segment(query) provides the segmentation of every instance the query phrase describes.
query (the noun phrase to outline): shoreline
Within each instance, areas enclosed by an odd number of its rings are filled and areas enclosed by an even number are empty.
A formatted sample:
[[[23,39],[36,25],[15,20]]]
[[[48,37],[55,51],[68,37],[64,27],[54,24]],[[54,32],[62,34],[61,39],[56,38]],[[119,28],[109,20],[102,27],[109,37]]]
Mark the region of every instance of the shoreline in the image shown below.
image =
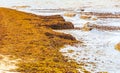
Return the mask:
[[[15,58],[19,58],[22,60],[18,62],[17,67],[18,65],[17,71],[20,72],[73,72],[77,73],[78,71],[75,69],[79,67],[79,65],[78,64],[72,61],[73,62],[68,62],[68,59],[63,56],[58,50],[66,44],[78,43],[77,42],[77,40],[73,37],[71,35],[62,33],[54,32],[52,28],[48,26],[54,25],[52,24],[55,23],[55,26],[53,26],[51,27],[56,27],[56,25],[60,24],[61,24],[60,28],[56,28],[59,29],[67,29],[66,26],[65,27],[65,28],[62,26],[66,25],[72,25],[71,23],[69,24],[60,16],[39,16],[34,14],[18,11],[11,9],[4,8],[0,8],[2,18],[0,23],[1,23],[2,28],[1,26],[0,28],[5,29],[6,29],[3,34],[2,32],[1,34],[5,35],[4,38],[1,39],[1,44],[0,42],[1,47],[0,48],[0,52],[1,54],[5,54],[13,56],[15,56]],[[39,24],[37,25],[31,24],[31,22],[34,22]],[[51,21],[50,18],[54,18],[55,19]],[[47,21],[49,22],[45,22],[46,20],[46,18],[48,18]],[[42,23],[44,25],[38,25]],[[70,28],[74,28],[72,27],[68,27],[68,29]]]
[[[58,44],[53,45],[52,47],[56,46],[59,47],[57,46],[59,43],[59,46],[60,44],[59,49],[58,48],[54,48],[58,50],[57,51],[59,51],[61,45],[63,46],[65,43],[70,44],[71,43],[75,43],[76,41],[75,42],[73,37],[72,39],[70,35],[60,34],[57,34],[57,32],[55,33],[50,29],[48,28],[50,27],[48,27],[44,29],[44,27],[42,26],[38,24],[39,25],[36,26],[40,26],[42,27],[38,28],[37,29],[37,30],[34,31],[36,31],[39,30],[39,32],[41,33],[42,32],[46,32],[44,37],[46,37],[47,35],[48,39],[54,38],[55,36],[55,40],[53,39],[49,41],[53,43],[53,44],[56,43]],[[38,62],[40,61],[35,61],[36,63],[35,64],[31,64],[34,63],[34,61],[35,60],[31,60],[31,62],[33,62],[29,64],[30,63],[27,63],[25,62],[30,61],[29,60],[25,61],[22,63],[19,64],[19,65],[21,68],[17,70],[21,71],[25,71],[28,72],[25,70],[29,70],[28,67],[31,67],[31,69],[33,68],[29,65],[38,66],[42,67],[40,66],[42,65],[38,65],[36,64],[41,64],[41,63]],[[64,62],[71,66],[71,64],[73,63],[73,66],[72,66],[75,70],[76,68],[73,67],[78,67],[81,68],[80,65],[79,65],[75,63],[74,62],[73,60],[72,63],[68,63],[67,62],[69,61],[68,58],[63,58],[65,59]],[[35,22],[34,24],[37,24],[36,22],[39,22],[38,19],[39,21],[39,16],[36,20],[37,15],[33,14],[35,16],[35,19],[31,18],[25,19],[21,18],[23,19],[21,20],[28,21],[27,24],[30,20],[31,21]],[[59,58],[54,57],[56,58],[52,58],[52,59],[52,61],[59,62],[57,63],[62,62],[64,61],[57,59]],[[60,40],[60,39],[64,39],[62,41],[72,40],[74,41],[62,42],[62,44],[57,42],[61,41]],[[36,50],[34,47],[34,50],[28,49],[30,50],[28,53],[28,54],[32,54],[31,53],[30,51],[32,51]],[[28,27],[26,26],[25,26],[27,29],[33,27],[33,26]],[[83,68],[84,72],[90,72],[88,71]],[[48,23],[43,24],[46,26],[50,24]],[[60,55],[60,52],[57,52],[51,49],[53,51],[57,53],[58,54],[59,53]],[[73,31],[70,31],[69,30],[66,32],[70,32],[69,34],[71,33],[72,34],[71,32]],[[74,51],[70,50],[68,51],[72,53]],[[44,59],[45,58],[43,58],[39,60],[43,61]],[[91,31],[96,34],[95,31],[96,30]],[[51,48],[51,47],[48,49],[46,49],[43,51],[48,50]],[[29,16],[33,15],[31,13],[27,13],[31,15]],[[44,20],[45,17],[46,16],[42,17]],[[46,48],[42,46],[43,47],[38,47],[41,48]],[[63,21],[66,21],[64,20],[63,19],[62,17],[62,20]],[[96,31],[102,33],[104,32]],[[38,44],[38,43],[36,40],[35,42]],[[51,60],[46,61],[48,62],[51,61]],[[46,63],[42,62],[42,64],[44,64]],[[67,69],[71,71],[69,72],[73,72],[69,69]],[[61,18],[60,16],[60,20],[61,22]],[[47,31],[47,29],[49,30],[51,31]],[[98,37],[94,37],[92,38],[96,38]],[[92,46],[96,46],[98,45],[94,45]],[[50,54],[52,52],[49,51]],[[53,66],[51,67],[55,67],[57,66]],[[24,70],[23,68],[24,66],[25,68]],[[43,30],[40,30],[38,29],[42,29]],[[27,14],[24,12],[23,12],[23,13]],[[72,30],[74,28],[70,29]],[[29,33],[30,35],[32,34],[30,33]],[[87,38],[86,38],[87,40],[89,39]],[[45,42],[44,42],[45,44],[47,43]],[[21,48],[20,52],[22,50]],[[49,53],[46,54],[47,56],[48,54]],[[26,63],[26,64],[24,64],[24,62]],[[35,69],[37,69],[36,66]],[[49,71],[49,69],[46,70]],[[76,70],[73,71],[76,72]],[[56,20],[56,15],[55,18]],[[52,18],[54,17],[49,17]],[[46,31],[41,31],[44,30]],[[63,31],[65,30],[60,30]],[[70,38],[65,38],[68,37]],[[47,44],[50,45],[52,44]],[[43,45],[46,46],[48,45]],[[23,63],[24,65],[22,66]],[[44,72],[44,67],[43,70]],[[52,23],[54,23],[53,21]],[[27,25],[29,25],[28,23]],[[35,27],[34,30],[35,29],[36,29]],[[75,31],[77,31],[76,29]],[[90,34],[92,34],[91,32]],[[25,35],[24,37],[26,37]],[[107,35],[106,37],[108,37]],[[31,37],[30,39],[32,39]],[[114,39],[113,37],[112,39]],[[34,43],[33,41],[32,43]],[[94,41],[93,43],[95,43]],[[89,44],[88,46],[90,46]],[[74,46],[73,48],[75,48]],[[26,52],[25,50],[24,52]],[[34,70],[33,72],[35,72]],[[62,36],[63,35],[65,36]],[[64,40],[65,39],[67,40]],[[84,59],[85,61],[85,58]],[[61,66],[60,67],[61,69]],[[57,73],[57,70],[56,71]]]

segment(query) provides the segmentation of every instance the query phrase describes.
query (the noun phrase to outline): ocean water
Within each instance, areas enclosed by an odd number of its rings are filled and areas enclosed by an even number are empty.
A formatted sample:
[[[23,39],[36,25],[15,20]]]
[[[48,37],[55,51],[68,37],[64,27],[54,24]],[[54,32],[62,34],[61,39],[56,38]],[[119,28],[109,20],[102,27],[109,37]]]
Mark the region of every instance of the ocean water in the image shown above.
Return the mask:
[[[65,33],[70,34],[76,38],[77,40],[85,42],[83,43],[83,47],[81,44],[77,44],[74,46],[66,45],[65,48],[63,48],[59,51],[63,53],[63,55],[69,57],[70,59],[74,59],[77,63],[83,63],[87,65],[83,66],[84,68],[92,73],[102,72],[115,73],[120,73],[120,52],[117,50],[115,50],[115,45],[120,42],[120,31],[118,30],[113,31],[109,31],[93,29],[94,30],[90,31],[85,32],[87,31],[75,30],[58,30],[56,31]],[[119,27],[120,25],[120,21],[119,17],[118,19],[109,18],[105,19],[99,19],[95,21],[88,20],[84,20],[77,17],[70,18],[66,17],[63,17],[68,21],[72,21],[76,28],[77,27],[81,27],[87,22],[95,23],[101,25],[110,26],[114,26]],[[73,50],[75,52],[70,53],[69,50]],[[80,68],[80,72],[82,73],[82,71]]]
[[[96,11],[101,12],[99,11],[104,12],[109,12],[107,11],[111,12],[118,11],[116,12],[120,11],[120,1],[118,0],[99,0],[101,1],[97,0],[0,0],[0,5],[1,7],[5,7],[14,8],[11,6],[30,6],[30,8],[25,8],[25,10],[28,9],[28,10],[31,9],[67,9],[78,10],[82,8],[86,9],[86,11]],[[20,10],[24,10],[24,8],[17,8]]]

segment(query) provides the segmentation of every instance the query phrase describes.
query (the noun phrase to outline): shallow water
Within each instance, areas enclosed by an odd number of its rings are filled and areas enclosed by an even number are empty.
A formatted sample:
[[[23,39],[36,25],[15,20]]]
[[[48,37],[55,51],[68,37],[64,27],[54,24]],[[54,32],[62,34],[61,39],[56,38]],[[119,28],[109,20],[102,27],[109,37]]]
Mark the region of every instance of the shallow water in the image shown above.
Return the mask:
[[[0,7],[6,7],[15,9],[20,10],[29,11],[30,13],[31,9],[72,9],[74,11],[79,11],[82,7],[83,9],[84,7],[85,11],[105,12],[120,12],[120,1],[118,0],[99,0],[101,1],[97,0],[33,0],[35,1],[31,0],[0,0]],[[31,6],[27,8],[23,8],[17,7],[19,8],[13,8],[13,6]]]
[[[120,41],[119,35],[120,37],[120,32],[112,33],[114,32],[103,32],[95,30],[93,30],[89,32],[85,32],[78,30],[62,30],[64,31],[60,31],[62,32],[71,34],[79,40],[81,41],[81,40],[83,41],[85,46],[81,46],[78,44],[74,46],[69,46],[69,45],[59,51],[63,52],[67,52],[63,55],[70,57],[68,58],[74,59],[79,63],[83,62],[84,63],[88,65],[86,66],[84,67],[89,71],[93,72],[97,72],[106,71],[110,73],[119,73],[120,71],[120,52],[118,52],[118,51],[114,49],[114,45],[118,42]],[[73,53],[69,53],[68,50],[72,50],[74,51]]]
[[[89,32],[78,30],[61,30],[57,32],[62,32],[73,35],[77,40],[82,41],[84,42],[84,46],[82,46],[79,44],[78,44],[74,46],[70,46],[68,45],[64,48],[59,51],[63,52],[63,55],[67,56],[72,59],[73,59],[77,62],[79,63],[83,63],[88,64],[84,66],[85,69],[93,73],[100,72],[104,71],[102,72],[115,73],[120,73],[120,52],[116,50],[115,50],[114,46],[119,42],[120,42],[120,31],[114,30],[116,31],[107,31],[94,29],[91,31],[87,31]],[[119,21],[120,19],[100,19],[96,21],[91,21],[91,23],[100,23],[99,25],[116,26],[120,26],[120,21]],[[73,21],[74,25],[78,24],[77,25],[76,27],[80,27],[83,26],[81,19],[78,20],[75,16],[75,18],[71,19],[64,17],[68,20],[66,21]],[[69,50],[73,50],[75,52],[70,53]],[[86,22],[83,21],[83,23],[85,23],[88,21],[86,19]],[[114,24],[114,23],[118,23],[119,24]],[[75,20],[76,18],[77,20]],[[76,23],[74,22],[76,21]],[[79,26],[80,25],[82,26]]]

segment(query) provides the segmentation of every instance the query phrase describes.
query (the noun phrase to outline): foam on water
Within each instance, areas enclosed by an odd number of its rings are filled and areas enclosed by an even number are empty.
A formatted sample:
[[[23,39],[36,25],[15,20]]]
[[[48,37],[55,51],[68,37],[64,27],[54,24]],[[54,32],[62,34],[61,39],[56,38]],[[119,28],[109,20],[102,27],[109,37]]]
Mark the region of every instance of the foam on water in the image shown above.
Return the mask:
[[[88,64],[84,66],[87,70],[93,73],[104,71],[104,72],[113,73],[120,73],[120,52],[116,50],[114,46],[119,42],[120,42],[120,31],[102,31],[101,29],[101,31],[94,29],[94,30],[86,32],[85,31],[77,30],[63,30],[58,32],[62,32],[73,35],[78,40],[83,41],[85,46],[81,46],[78,44],[74,46],[69,46],[69,45],[59,51],[63,52],[67,52],[63,55],[70,57],[68,58],[74,59],[77,61],[75,62],[81,63],[81,62],[86,64]],[[100,26],[101,25],[114,26],[120,26],[120,24],[119,19],[102,19],[95,21],[87,20],[83,20],[79,18],[75,17],[71,18],[70,19],[65,17],[65,18],[67,21],[71,21],[75,24],[74,25],[78,24],[77,25],[78,28],[80,24],[80,27],[83,26],[84,23],[89,22],[93,23],[97,23],[101,22]],[[72,50],[74,51],[73,53],[69,53],[68,50]],[[116,23],[118,24],[115,24]]]
[[[84,67],[93,73],[94,72],[98,72],[105,71],[111,73],[119,73],[120,71],[120,52],[118,52],[118,51],[114,49],[114,45],[120,41],[119,35],[120,37],[120,32],[116,33],[112,32],[103,32],[95,30],[94,30],[90,32],[85,32],[78,30],[63,30],[62,32],[71,34],[79,40],[82,40],[86,46],[81,46],[77,45],[73,46],[67,46],[59,51],[64,52],[68,52],[64,54],[64,55],[76,60],[79,63],[83,62],[84,63],[88,65]],[[69,53],[68,50],[74,50],[74,52],[73,53]]]
[[[25,10],[28,9],[30,11],[32,9],[62,9],[60,8],[67,9],[71,9],[75,11],[79,11],[79,9],[83,8],[87,11],[103,12],[114,12],[112,13],[116,12],[120,12],[120,1],[118,0],[99,0],[101,1],[97,0],[33,0],[35,1],[31,0],[0,0],[0,7],[4,7],[13,8],[12,6],[30,6],[30,8],[23,8],[18,8],[18,10],[23,10],[27,11]]]

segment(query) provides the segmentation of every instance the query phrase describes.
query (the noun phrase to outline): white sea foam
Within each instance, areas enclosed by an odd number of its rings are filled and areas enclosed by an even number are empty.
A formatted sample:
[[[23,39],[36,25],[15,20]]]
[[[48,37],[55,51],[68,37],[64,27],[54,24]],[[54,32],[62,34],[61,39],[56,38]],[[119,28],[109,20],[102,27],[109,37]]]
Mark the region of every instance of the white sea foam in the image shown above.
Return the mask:
[[[20,10],[26,10],[24,11],[28,10],[30,11],[32,9],[62,9],[60,8],[67,9],[71,9],[75,11],[79,11],[79,9],[84,8],[86,12],[87,11],[92,11],[97,12],[95,11],[100,12],[112,12],[112,13],[116,12],[120,12],[120,1],[118,0],[99,0],[101,1],[97,0],[33,0],[35,1],[31,0],[0,0],[0,7],[4,7],[13,8],[12,6],[30,6],[30,8],[17,8]]]
[[[120,42],[120,31],[102,31],[94,29],[91,31],[86,32],[79,30],[63,30],[58,32],[62,32],[73,35],[78,40],[83,41],[85,46],[80,46],[79,44],[74,46],[69,46],[69,45],[59,51],[64,52],[68,52],[63,55],[70,57],[68,58],[74,59],[79,63],[83,62],[84,63],[88,65],[86,66],[84,66],[87,70],[93,73],[104,71],[110,73],[120,73],[120,52],[116,50],[114,46],[119,42]],[[96,23],[103,22],[99,25],[115,26],[120,26],[120,24],[119,19],[100,19],[102,20],[95,21],[91,21],[91,24],[92,23]],[[72,18],[65,18],[69,21],[72,21],[74,24],[75,26],[77,22],[78,24],[79,25],[83,26],[82,22],[83,23],[85,23],[89,21],[86,20],[85,22],[80,19],[74,20],[76,19],[75,16],[72,20]],[[73,53],[69,53],[68,50],[74,50],[74,52]],[[77,21],[76,22],[76,23],[73,22]],[[77,27],[79,27],[78,25]],[[118,24],[115,24],[116,23]]]
[[[86,69],[93,73],[95,72],[96,73],[96,72],[105,71],[111,73],[119,73],[120,71],[120,51],[119,53],[116,49],[115,51],[114,45],[119,42],[120,42],[120,32],[105,32],[94,30],[93,30],[89,32],[85,32],[78,30],[63,30],[62,32],[71,34],[79,40],[82,40],[86,46],[67,46],[59,51],[64,52],[68,52],[63,55],[70,57],[71,59],[75,59],[78,63],[84,62],[83,63],[88,64],[88,66],[85,66]],[[68,50],[74,50],[74,52],[73,53],[69,53]],[[95,63],[95,65],[90,64],[90,62],[93,63]]]

